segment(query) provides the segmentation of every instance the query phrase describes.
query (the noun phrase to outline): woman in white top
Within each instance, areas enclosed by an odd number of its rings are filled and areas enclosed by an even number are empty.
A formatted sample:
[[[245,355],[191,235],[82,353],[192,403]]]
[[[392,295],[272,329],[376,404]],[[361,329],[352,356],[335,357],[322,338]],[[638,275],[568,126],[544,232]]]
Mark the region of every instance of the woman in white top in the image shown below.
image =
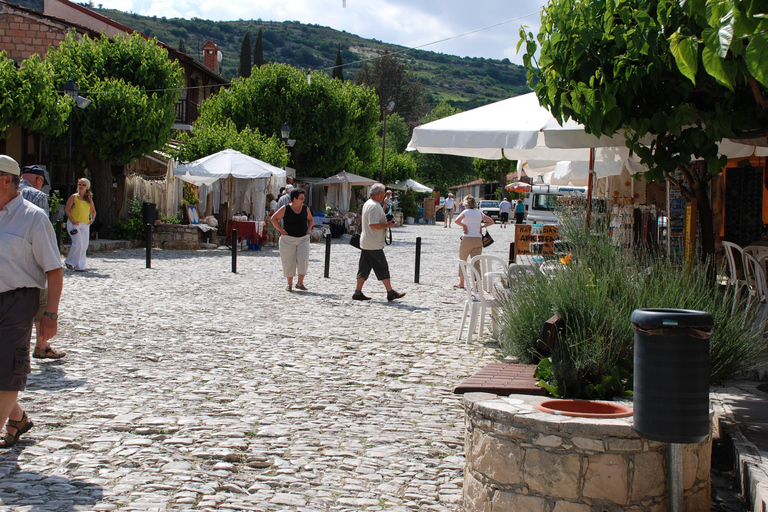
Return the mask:
[[[466,261],[471,258],[482,253],[482,228],[495,224],[494,220],[478,209],[478,205],[476,199],[470,195],[465,197],[463,201],[464,209],[454,222],[457,225],[462,228],[463,234],[460,244],[460,259]],[[460,288],[464,288],[464,276],[459,267],[459,282],[455,287]],[[478,272],[480,271],[478,264]]]

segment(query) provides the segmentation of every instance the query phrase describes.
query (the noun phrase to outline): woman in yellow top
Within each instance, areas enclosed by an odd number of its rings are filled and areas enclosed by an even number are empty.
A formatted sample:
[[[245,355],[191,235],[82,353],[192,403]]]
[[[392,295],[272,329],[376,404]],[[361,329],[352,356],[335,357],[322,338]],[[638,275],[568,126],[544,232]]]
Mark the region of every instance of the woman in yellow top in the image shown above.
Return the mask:
[[[66,267],[71,270],[85,272],[86,254],[90,238],[90,225],[94,221],[96,213],[90,188],[90,181],[84,178],[80,178],[77,183],[78,191],[68,199],[65,211],[67,218],[67,229],[72,241],[69,253],[65,261]]]

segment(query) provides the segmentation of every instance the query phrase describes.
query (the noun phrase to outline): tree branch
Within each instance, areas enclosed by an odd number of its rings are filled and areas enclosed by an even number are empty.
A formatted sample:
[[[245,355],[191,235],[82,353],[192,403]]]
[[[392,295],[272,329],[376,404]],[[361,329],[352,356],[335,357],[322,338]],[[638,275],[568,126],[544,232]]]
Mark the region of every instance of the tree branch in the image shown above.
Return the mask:
[[[669,173],[666,171],[664,171],[664,175],[667,181],[668,181],[674,186],[678,188],[681,192],[683,196],[690,200],[695,199],[695,195],[690,192],[686,187],[677,180]]]

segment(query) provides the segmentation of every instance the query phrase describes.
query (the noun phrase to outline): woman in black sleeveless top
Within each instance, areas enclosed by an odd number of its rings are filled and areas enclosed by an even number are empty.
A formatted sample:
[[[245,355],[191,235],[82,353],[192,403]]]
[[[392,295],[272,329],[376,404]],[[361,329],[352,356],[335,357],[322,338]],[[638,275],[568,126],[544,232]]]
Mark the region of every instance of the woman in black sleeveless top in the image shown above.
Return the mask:
[[[288,205],[280,207],[271,218],[271,223],[281,235],[279,242],[279,247],[284,275],[287,280],[286,291],[292,291],[294,276],[298,273],[296,288],[300,290],[306,290],[304,279],[308,268],[310,245],[310,235],[313,225],[313,218],[311,210],[304,203],[306,193],[302,190],[297,188],[290,191],[290,201]],[[282,219],[282,226],[279,224]]]

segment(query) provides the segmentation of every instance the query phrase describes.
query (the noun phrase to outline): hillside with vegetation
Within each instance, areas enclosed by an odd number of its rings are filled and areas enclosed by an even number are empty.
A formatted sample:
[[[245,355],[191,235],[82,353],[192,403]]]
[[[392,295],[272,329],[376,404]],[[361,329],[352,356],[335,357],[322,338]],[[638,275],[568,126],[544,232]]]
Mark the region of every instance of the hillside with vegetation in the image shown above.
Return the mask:
[[[209,39],[221,49],[223,57],[220,73],[229,80],[236,77],[239,64],[241,43],[245,34],[249,32],[252,51],[259,29],[263,27],[263,54],[265,62],[279,62],[306,69],[327,69],[330,74],[336,58],[337,45],[341,45],[344,79],[351,80],[366,61],[379,55],[386,49],[398,53],[400,59],[421,81],[432,107],[443,101],[464,110],[528,92],[524,69],[506,59],[501,60],[461,57],[423,50],[414,50],[372,39],[366,39],[347,32],[312,24],[303,24],[295,21],[277,22],[257,20],[214,21],[197,18],[189,19],[148,16],[101,8],[91,3],[81,4],[122,24],[175,48],[183,42],[187,54],[202,60],[201,48]],[[41,0],[17,0],[13,3],[40,10]],[[511,30],[508,37],[516,38],[517,34]]]

